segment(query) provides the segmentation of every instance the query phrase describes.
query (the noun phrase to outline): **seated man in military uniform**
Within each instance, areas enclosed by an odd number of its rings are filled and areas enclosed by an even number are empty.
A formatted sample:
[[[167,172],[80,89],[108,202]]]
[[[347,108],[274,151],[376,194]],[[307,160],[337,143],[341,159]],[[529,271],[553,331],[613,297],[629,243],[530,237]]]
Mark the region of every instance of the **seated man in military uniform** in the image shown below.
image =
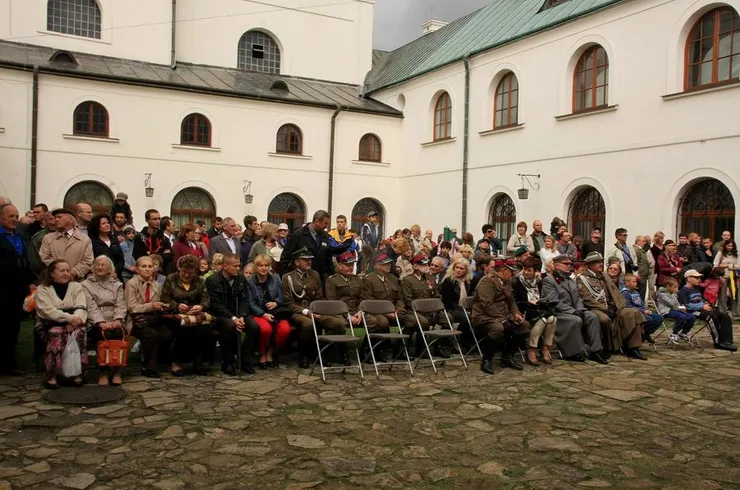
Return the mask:
[[[395,307],[396,313],[400,316],[406,310],[401,293],[401,287],[398,278],[392,274],[393,260],[386,252],[381,252],[374,257],[374,271],[366,275],[363,280],[362,291],[362,300],[369,300],[390,301]],[[392,314],[382,315],[369,315],[365,316],[369,331],[373,333],[390,333],[390,326],[401,327],[396,322],[396,315]],[[376,349],[375,357],[378,362],[386,362],[385,353],[380,349]],[[365,348],[369,349],[365,341]]]
[[[493,375],[494,371],[492,359],[497,349],[502,351],[501,368],[509,367],[518,370],[524,370],[516,357],[517,346],[522,345],[530,330],[530,326],[518,309],[514,296],[511,283],[515,266],[509,264],[504,260],[495,260],[492,271],[481,279],[476,287],[472,315],[472,320],[474,328],[487,331],[483,341],[483,357],[481,361],[481,369],[485,374]]]
[[[411,259],[414,273],[404,278],[401,282],[401,294],[406,308],[400,319],[404,333],[412,336],[416,333],[416,345],[415,354],[418,358],[423,349],[424,341],[419,337],[417,319],[412,307],[413,300],[435,298],[440,298],[438,287],[435,279],[429,272],[429,260],[425,254],[419,253]],[[432,325],[436,325],[438,315],[430,315],[418,314],[419,322],[424,331],[428,331]],[[438,350],[435,354],[444,354],[449,357],[448,353],[439,352],[439,342],[435,345]]]
[[[319,274],[311,269],[313,256],[304,246],[293,253],[296,269],[284,275],[282,279],[282,283],[286,304],[293,312],[288,321],[300,330],[299,345],[299,367],[306,368],[310,367],[309,358],[316,355],[316,341],[311,318],[310,305],[313,301],[324,300],[324,296]],[[346,330],[346,320],[335,317],[314,315],[318,334],[323,332],[330,335],[343,335]]]
[[[327,300],[344,302],[347,306],[350,314],[353,327],[362,328],[361,323],[361,315],[358,310],[361,299],[363,284],[363,280],[357,277],[354,273],[354,265],[356,261],[355,253],[347,251],[340,255],[337,260],[339,273],[332,275],[327,279],[325,287]],[[336,346],[340,349],[339,356],[340,362],[349,365],[349,359],[346,353],[346,345],[340,344]],[[344,317],[340,318],[344,321]]]
[[[620,293],[615,283],[603,274],[604,258],[599,252],[591,252],[584,261],[588,269],[577,277],[579,292],[583,300],[584,306],[597,315],[601,323],[602,337],[605,349],[615,352],[621,350],[629,357],[642,360],[647,360],[639,349],[642,344],[642,330],[646,319],[639,310],[626,307],[626,301]]]

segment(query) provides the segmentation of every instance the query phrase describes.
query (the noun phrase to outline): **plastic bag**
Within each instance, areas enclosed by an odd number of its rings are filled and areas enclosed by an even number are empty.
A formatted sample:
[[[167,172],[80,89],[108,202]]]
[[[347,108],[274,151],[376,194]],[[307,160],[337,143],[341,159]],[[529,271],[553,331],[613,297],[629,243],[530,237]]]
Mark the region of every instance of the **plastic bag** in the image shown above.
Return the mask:
[[[75,335],[73,334],[68,336],[68,339],[62,355],[62,376],[70,378],[82,375],[81,358],[79,347]]]

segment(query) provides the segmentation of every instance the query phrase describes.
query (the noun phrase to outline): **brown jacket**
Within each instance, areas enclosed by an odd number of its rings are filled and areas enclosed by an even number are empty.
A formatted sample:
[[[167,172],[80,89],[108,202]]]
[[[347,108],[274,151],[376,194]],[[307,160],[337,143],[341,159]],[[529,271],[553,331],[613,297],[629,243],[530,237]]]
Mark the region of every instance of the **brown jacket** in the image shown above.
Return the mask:
[[[414,274],[405,277],[401,282],[401,292],[406,307],[410,312],[412,309],[412,301],[418,299],[438,298],[440,296],[435,278],[426,272],[419,278]]]
[[[68,262],[72,270],[76,275],[77,280],[82,281],[88,274],[91,270],[94,259],[92,244],[89,238],[78,230],[74,229],[70,237],[59,231],[47,234],[43,237],[40,250],[40,256],[43,263],[47,266],[55,260],[64,260]]]
[[[607,313],[610,304],[614,304],[619,311],[626,306],[626,302],[614,282],[602,273],[597,274],[590,271],[586,271],[577,278],[578,288],[582,298],[585,307],[590,310],[599,310]],[[600,301],[595,298],[584,282],[588,283],[591,289],[598,293],[605,289],[604,301]]]
[[[291,310],[295,314],[302,314],[303,310],[310,307],[311,302],[324,299],[320,276],[315,270],[309,270],[302,278],[299,271],[295,270],[284,275],[282,281],[282,285],[285,298],[285,303]]]
[[[126,316],[126,304],[124,298],[124,289],[122,283],[118,281],[114,273],[106,279],[100,279],[92,273],[82,284],[87,301],[88,313],[88,324],[92,326],[97,324],[119,320],[123,323]]]
[[[162,287],[161,294],[161,302],[166,303],[173,311],[177,312],[178,305],[184,304],[190,307],[201,305],[204,312],[209,308],[209,298],[204,279],[196,275],[192,280],[189,289],[185,289],[179,276],[179,272],[168,275]]]
[[[474,302],[472,316],[473,323],[477,325],[495,322],[502,322],[506,320],[513,320],[515,316],[520,313],[515,300],[510,282],[501,280],[498,276],[492,275],[486,275],[479,282],[475,291]]]
[[[363,284],[363,280],[354,275],[346,276],[339,273],[330,277],[326,282],[326,300],[341,301],[346,304],[351,315],[357,314],[361,299]]]
[[[124,294],[125,301],[129,317],[125,328],[130,332],[133,325],[132,321],[131,314],[144,313],[151,313],[155,311],[152,303],[160,301],[160,287],[155,278],[153,278],[146,282],[138,275],[136,275],[126,283]],[[147,283],[150,288],[150,301],[145,303],[145,291]]]
[[[362,291],[362,300],[378,300],[389,301],[393,303],[397,312],[401,312],[405,310],[405,305],[402,296],[400,283],[397,277],[390,273],[385,276],[385,281],[382,280],[377,272],[372,272],[364,277]]]

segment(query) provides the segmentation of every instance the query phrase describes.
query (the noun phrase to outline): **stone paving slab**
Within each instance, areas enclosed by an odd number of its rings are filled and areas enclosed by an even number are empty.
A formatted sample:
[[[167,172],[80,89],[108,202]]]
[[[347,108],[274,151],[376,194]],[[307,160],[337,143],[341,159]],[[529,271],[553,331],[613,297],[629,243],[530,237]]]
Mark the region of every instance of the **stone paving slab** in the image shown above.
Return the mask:
[[[234,379],[217,375],[201,378],[150,380],[129,373],[123,386],[129,395],[113,404],[87,408],[51,405],[42,398],[41,377],[0,378],[0,488],[67,489],[340,489],[375,488],[544,489],[603,488],[666,489],[740,489],[740,364],[738,355],[708,349],[701,351],[663,348],[646,363],[616,357],[609,366],[556,362],[553,366],[516,372],[506,369],[489,378],[478,371],[475,360],[466,372],[459,362],[448,361],[437,375],[423,366],[413,378],[401,370],[361,379],[355,374],[331,374],[327,383],[292,366]]]

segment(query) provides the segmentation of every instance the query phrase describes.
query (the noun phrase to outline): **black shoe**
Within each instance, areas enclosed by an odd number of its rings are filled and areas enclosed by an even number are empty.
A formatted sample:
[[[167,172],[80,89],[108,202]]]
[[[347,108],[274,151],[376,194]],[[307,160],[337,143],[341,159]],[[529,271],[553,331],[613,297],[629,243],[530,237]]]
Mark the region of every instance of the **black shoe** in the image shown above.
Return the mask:
[[[603,356],[601,352],[593,352],[589,355],[589,359],[595,362],[597,362],[601,364],[605,364],[605,365],[609,363],[607,359]]]
[[[625,349],[625,352],[626,356],[635,359],[646,361],[647,359],[640,351],[637,347],[633,349]]]
[[[161,378],[160,374],[156,371],[149,369],[145,368],[141,368],[141,375],[147,378],[155,379],[159,379]]]
[[[308,360],[304,357],[300,357],[298,363],[300,368],[303,369],[308,369],[310,366],[310,364]]]
[[[261,370],[267,370],[269,366],[269,363],[267,362],[263,362],[259,364]]]
[[[232,365],[230,364],[222,364],[222,371],[225,375],[229,376],[233,376],[236,374],[234,369]]]
[[[485,374],[492,375],[494,374],[494,368],[493,364],[491,360],[485,360],[485,359],[481,361],[481,365],[480,367],[481,371],[485,373]]]
[[[582,355],[580,354],[576,354],[565,359],[572,362],[581,362],[579,363],[585,362],[586,358]]]
[[[255,371],[251,364],[247,363],[243,363],[241,367],[241,370],[243,373],[252,375],[255,374]]]
[[[729,342],[723,342],[718,345],[717,348],[721,350],[726,350],[732,352],[733,352],[737,351],[737,347],[731,343]]]
[[[611,352],[607,351],[609,350],[604,350],[600,352],[604,358],[608,360],[612,357]]]
[[[180,369],[176,371],[172,370],[170,370],[170,372],[172,375],[172,376],[180,378],[185,377],[185,373],[183,369]]]
[[[655,343],[650,334],[644,334],[643,337],[643,341],[648,343],[649,344],[653,344]]]
[[[523,367],[518,361],[515,356],[511,356],[507,357],[502,357],[500,364],[502,368],[508,367],[519,371],[523,371]]]
[[[208,376],[210,373],[209,369],[205,367],[198,367],[194,369],[194,372],[196,376]]]

